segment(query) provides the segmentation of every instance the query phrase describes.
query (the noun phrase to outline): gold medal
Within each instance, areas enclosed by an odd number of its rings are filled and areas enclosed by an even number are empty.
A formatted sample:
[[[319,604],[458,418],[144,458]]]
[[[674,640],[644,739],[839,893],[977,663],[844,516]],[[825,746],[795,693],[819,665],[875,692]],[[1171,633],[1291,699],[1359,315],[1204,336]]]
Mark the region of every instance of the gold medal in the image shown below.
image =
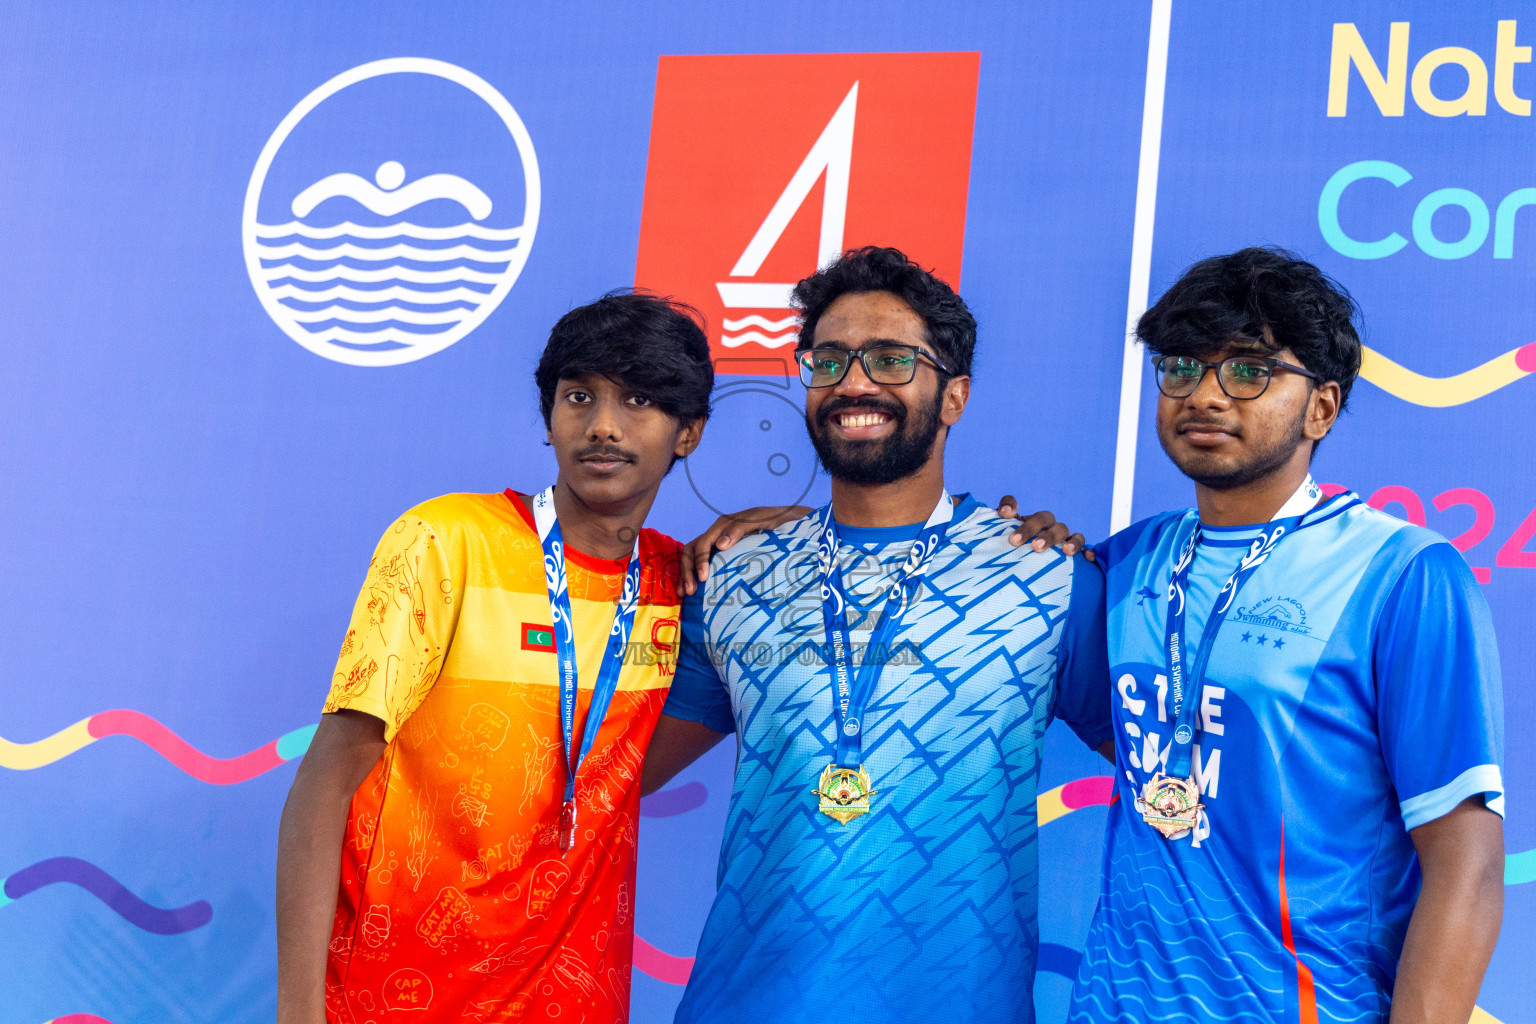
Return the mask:
[[[1142,814],[1144,821],[1170,840],[1179,839],[1194,828],[1203,805],[1199,800],[1199,788],[1194,780],[1167,776],[1156,772],[1144,788],[1137,808]]]
[[[853,819],[869,812],[871,796],[876,792],[872,787],[872,780],[862,766],[856,769],[842,768],[830,763],[824,770],[813,793],[819,797],[819,811],[842,824],[846,824]]]

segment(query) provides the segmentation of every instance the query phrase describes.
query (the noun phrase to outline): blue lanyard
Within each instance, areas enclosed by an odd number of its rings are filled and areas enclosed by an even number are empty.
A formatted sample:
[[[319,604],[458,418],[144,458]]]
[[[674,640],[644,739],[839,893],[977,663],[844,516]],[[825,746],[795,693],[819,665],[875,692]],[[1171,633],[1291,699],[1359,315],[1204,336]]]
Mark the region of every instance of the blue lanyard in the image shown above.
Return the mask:
[[[1270,556],[1283,537],[1294,531],[1322,494],[1309,474],[1299,489],[1291,496],[1252,544],[1218,594],[1188,672],[1186,674],[1184,645],[1187,583],[1190,570],[1202,533],[1198,520],[1170,576],[1165,634],[1169,694],[1174,731],[1167,774],[1176,778],[1188,778],[1191,774],[1195,715],[1200,704],[1206,667],[1218,632],[1240,587]]]
[[[834,682],[834,708],[837,731],[836,764],[843,768],[859,768],[862,760],[862,719],[885,659],[889,656],[888,645],[908,607],[912,604],[951,521],[954,507],[946,490],[912,546],[904,566],[888,592],[879,623],[855,677],[851,664],[852,646],[847,620],[847,600],[837,559],[838,535],[830,503],[822,509],[817,554],[821,577],[821,594],[828,649],[827,658]]]
[[[568,590],[562,534],[555,511],[552,485],[533,498],[533,512],[543,554],[544,573],[548,592],[559,671],[560,713],[563,741],[562,751],[568,768],[560,824],[560,847],[562,854],[574,845],[576,817],[575,790],[577,771],[593,745],[616,689],[638,604],[641,579],[641,562],[638,556],[638,537],[627,562],[625,580],[595,685],[588,716],[578,750],[573,736],[578,684],[574,627]]]

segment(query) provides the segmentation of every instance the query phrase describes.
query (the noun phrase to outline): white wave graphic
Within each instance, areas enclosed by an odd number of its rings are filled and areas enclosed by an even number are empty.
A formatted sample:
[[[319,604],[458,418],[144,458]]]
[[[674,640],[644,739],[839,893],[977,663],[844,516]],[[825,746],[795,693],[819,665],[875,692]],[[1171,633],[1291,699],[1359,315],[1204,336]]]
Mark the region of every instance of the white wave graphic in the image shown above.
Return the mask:
[[[280,300],[286,299],[310,302],[327,302],[339,299],[356,302],[406,302],[423,305],[459,302],[479,303],[488,298],[489,293],[462,287],[432,291],[418,290],[396,285],[378,289],[361,289],[338,285],[322,289],[304,289],[292,284],[285,284],[271,288],[271,295]]]
[[[394,267],[372,270],[340,265],[319,269],[309,269],[283,264],[274,267],[262,268],[260,272],[264,280],[269,282],[286,278],[313,283],[342,280],[358,283],[376,283],[388,281],[400,281],[422,284],[471,283],[496,284],[503,278],[503,273],[479,271],[467,268],[459,268],[429,271],[403,267]]]
[[[483,249],[467,244],[441,248],[421,248],[403,243],[382,247],[364,247],[345,243],[333,247],[314,248],[302,243],[292,243],[284,246],[258,245],[254,246],[259,259],[288,259],[299,257],[315,261],[326,261],[349,257],[370,262],[406,259],[421,262],[445,262],[464,259],[482,262],[506,262],[511,259],[514,249],[497,250]]]
[[[798,317],[792,316],[779,320],[771,320],[759,315],[754,314],[735,319],[729,318],[722,319],[722,327],[728,331],[737,331],[752,327],[757,327],[772,333],[777,333],[795,325]]]
[[[733,348],[754,342],[770,348],[776,348],[793,343],[799,338],[799,331],[772,338],[757,331],[748,331],[740,334],[723,334],[721,338],[722,345],[728,348]]]
[[[339,341],[353,345],[378,346],[386,342],[392,342],[409,346],[417,345],[433,336],[433,333],[424,333],[410,332],[391,327],[376,331],[360,332],[337,326],[314,332],[308,332],[308,339],[318,341]]]
[[[348,222],[327,226],[312,226],[299,221],[280,225],[256,224],[254,233],[257,238],[266,239],[294,236],[317,239],[328,239],[348,235],[359,238],[374,239],[406,237],[424,240],[442,240],[465,237],[494,241],[508,241],[522,239],[526,233],[523,226],[501,229],[493,229],[470,223],[446,227],[427,227],[407,222],[378,226],[365,226]]]
[[[333,320],[354,324],[394,322],[417,325],[453,325],[460,322],[472,313],[472,309],[461,308],[438,311],[417,311],[395,306],[374,310],[357,310],[334,305],[315,310],[291,310],[287,316],[295,323],[304,324],[322,323]]]
[[[377,185],[351,172],[332,173],[304,189],[292,200],[291,209],[296,217],[302,218],[327,199],[343,197],[352,199],[372,212],[384,216],[391,216],[426,202],[441,199],[458,203],[477,221],[484,220],[492,211],[493,203],[482,189],[458,175],[442,173],[430,174],[402,186],[405,171],[398,162],[389,161],[380,166],[376,177]]]

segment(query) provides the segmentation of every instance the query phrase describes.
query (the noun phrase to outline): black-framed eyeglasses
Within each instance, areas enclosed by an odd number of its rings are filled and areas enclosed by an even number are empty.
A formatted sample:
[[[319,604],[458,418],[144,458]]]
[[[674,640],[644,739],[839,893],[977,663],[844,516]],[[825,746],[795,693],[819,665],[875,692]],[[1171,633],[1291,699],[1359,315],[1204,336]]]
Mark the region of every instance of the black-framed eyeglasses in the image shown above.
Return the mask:
[[[901,385],[913,381],[919,359],[925,359],[945,374],[953,376],[955,372],[938,359],[916,346],[894,343],[883,343],[860,349],[846,349],[833,346],[821,346],[800,350],[796,356],[801,381],[808,389],[835,386],[845,377],[855,357],[861,361],[865,373],[873,383],[884,385]]]
[[[1216,370],[1218,384],[1226,395],[1237,400],[1250,400],[1260,397],[1269,386],[1274,370],[1282,369],[1316,381],[1317,375],[1303,368],[1272,357],[1255,355],[1234,355],[1215,362],[1208,362],[1186,356],[1159,356],[1152,359],[1159,390],[1170,398],[1186,398],[1198,389],[1207,371]]]

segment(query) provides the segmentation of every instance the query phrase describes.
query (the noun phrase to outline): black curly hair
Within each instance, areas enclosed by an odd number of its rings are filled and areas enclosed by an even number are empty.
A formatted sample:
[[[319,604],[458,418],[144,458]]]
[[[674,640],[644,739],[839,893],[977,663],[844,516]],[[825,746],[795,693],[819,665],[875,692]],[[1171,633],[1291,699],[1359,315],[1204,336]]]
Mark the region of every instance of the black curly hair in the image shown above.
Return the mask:
[[[1318,382],[1334,381],[1339,385],[1341,413],[1361,368],[1362,346],[1356,326],[1360,310],[1345,288],[1312,264],[1278,247],[1250,247],[1228,255],[1208,258],[1191,266],[1138,321],[1136,334],[1154,354],[1204,358],[1240,338],[1272,353],[1288,347],[1302,366],[1318,375]]]
[[[792,306],[799,311],[801,324],[797,351],[811,347],[817,322],[834,301],[848,293],[889,292],[901,297],[925,323],[926,339],[954,372],[953,376],[970,376],[977,331],[976,321],[965,303],[948,284],[911,260],[896,248],[867,246],[849,250],[814,274],[798,282],[792,294]]]
[[[709,415],[714,376],[708,342],[698,310],[672,299],[632,289],[619,289],[565,314],[553,327],[535,373],[545,427],[549,427],[557,382],[590,373],[605,376],[649,398],[658,407],[683,423]]]

